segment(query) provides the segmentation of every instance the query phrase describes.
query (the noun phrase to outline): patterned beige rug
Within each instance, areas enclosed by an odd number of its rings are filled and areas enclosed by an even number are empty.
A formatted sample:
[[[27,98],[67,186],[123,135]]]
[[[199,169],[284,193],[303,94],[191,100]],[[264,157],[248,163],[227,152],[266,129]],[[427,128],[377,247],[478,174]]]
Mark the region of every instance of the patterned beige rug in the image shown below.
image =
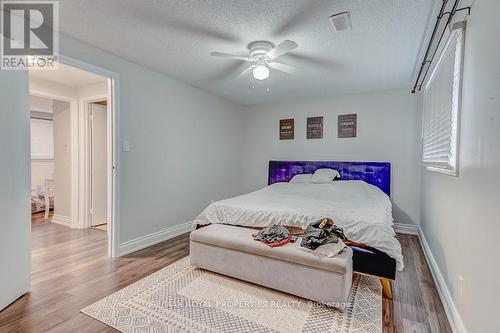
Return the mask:
[[[303,332],[374,333],[382,331],[382,302],[381,287],[378,280],[367,276],[355,275],[349,302],[343,311],[323,306],[307,300],[232,278],[195,268],[189,264],[189,259],[185,258],[81,310],[85,314],[123,332]]]

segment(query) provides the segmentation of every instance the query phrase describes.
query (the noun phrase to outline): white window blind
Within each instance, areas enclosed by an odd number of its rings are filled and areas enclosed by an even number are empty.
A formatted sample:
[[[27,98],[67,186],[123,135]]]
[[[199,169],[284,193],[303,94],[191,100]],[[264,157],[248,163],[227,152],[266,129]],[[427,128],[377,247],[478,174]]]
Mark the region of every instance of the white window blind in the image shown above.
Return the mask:
[[[31,143],[31,159],[53,159],[54,155],[54,144],[53,125],[53,121],[41,119],[31,118],[30,121]]]
[[[427,83],[424,88],[423,117],[423,150],[422,159],[424,164],[431,170],[457,175],[458,163],[458,120],[460,107],[461,89],[463,34],[463,27],[452,31],[447,41]]]

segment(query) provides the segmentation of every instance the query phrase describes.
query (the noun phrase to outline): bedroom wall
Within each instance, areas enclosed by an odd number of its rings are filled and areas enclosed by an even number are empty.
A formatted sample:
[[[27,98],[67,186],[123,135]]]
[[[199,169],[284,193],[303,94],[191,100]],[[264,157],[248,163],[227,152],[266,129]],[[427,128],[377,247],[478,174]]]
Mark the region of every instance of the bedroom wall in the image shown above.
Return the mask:
[[[54,160],[37,160],[31,159],[31,188],[33,189],[39,186],[44,186],[46,178],[54,178]]]
[[[40,127],[35,124],[40,124],[40,120],[36,119],[30,119],[31,158],[31,190],[39,186],[44,187],[45,179],[53,177],[53,158],[52,153],[48,156],[40,157],[39,155],[41,152],[34,148],[33,143],[38,144],[38,149],[43,149],[40,147],[50,147],[50,141],[53,141],[53,126],[43,127],[45,131],[40,131]],[[30,95],[29,101],[30,112],[45,112],[48,118],[52,118],[53,106],[53,101],[50,99],[45,99]],[[34,123],[36,128],[33,128]],[[47,122],[42,122],[48,124]]]
[[[54,213],[56,219],[61,217],[67,221],[71,219],[71,157],[73,153],[71,149],[71,142],[72,138],[71,129],[71,117],[70,102],[54,101],[54,112],[53,116],[54,128]]]
[[[476,0],[467,23],[465,39],[465,48],[460,138],[459,176],[455,177],[422,170],[422,201],[421,228],[449,291],[468,332],[500,332],[500,318],[496,313],[500,293],[498,287],[498,277],[500,273],[498,254],[498,238],[500,234],[500,110],[500,67],[498,63],[500,56],[500,49],[498,45],[500,38],[500,22],[498,18],[500,11],[500,2],[493,0]],[[461,293],[459,274],[463,279],[463,292]]]
[[[405,223],[419,223],[419,157],[420,117],[418,109],[419,99],[409,93],[408,88],[372,93],[339,96],[323,99],[315,99],[248,107],[245,112],[245,138],[243,179],[245,192],[264,187],[267,182],[268,161],[272,159],[291,160],[388,161],[392,163],[392,193],[394,217],[396,222]],[[337,138],[337,114],[358,113],[357,138]],[[306,118],[312,116],[324,116],[324,139],[306,140]],[[295,117],[295,140],[279,140],[279,119]]]
[[[224,99],[202,91],[179,81],[65,36],[61,36],[60,46],[62,54],[111,70],[119,74],[120,102],[120,134],[122,139],[130,142],[131,152],[119,152],[120,166],[118,171],[120,199],[120,242],[122,243],[176,226],[194,219],[210,201],[241,194],[242,118],[239,106]]]

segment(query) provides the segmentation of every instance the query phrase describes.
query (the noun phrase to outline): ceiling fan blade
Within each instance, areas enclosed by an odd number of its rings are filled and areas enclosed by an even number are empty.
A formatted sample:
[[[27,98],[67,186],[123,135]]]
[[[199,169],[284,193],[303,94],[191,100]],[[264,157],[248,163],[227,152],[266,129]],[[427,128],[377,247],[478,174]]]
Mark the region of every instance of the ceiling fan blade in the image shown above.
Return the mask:
[[[213,56],[218,57],[229,58],[244,61],[249,61],[247,62],[253,61],[253,59],[249,57],[240,56],[236,55],[229,54],[217,52],[211,52],[210,55]]]
[[[285,40],[273,48],[273,49],[266,53],[266,56],[271,59],[275,59],[282,55],[291,51],[298,47],[298,45],[296,42],[289,40]]]
[[[269,67],[275,70],[291,74],[295,73],[296,69],[295,67],[288,65],[280,63],[273,62],[269,64]]]
[[[250,66],[244,69],[237,77],[240,78],[246,76],[251,72],[254,67],[253,65],[251,66]]]

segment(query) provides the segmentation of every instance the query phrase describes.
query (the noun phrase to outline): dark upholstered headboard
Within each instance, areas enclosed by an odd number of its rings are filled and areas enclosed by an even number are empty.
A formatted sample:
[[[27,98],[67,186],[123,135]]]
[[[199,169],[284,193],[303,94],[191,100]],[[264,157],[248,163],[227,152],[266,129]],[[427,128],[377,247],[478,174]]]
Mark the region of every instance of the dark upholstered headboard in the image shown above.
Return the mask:
[[[324,168],[333,168],[339,172],[342,180],[362,180],[377,187],[390,196],[390,191],[391,165],[387,162],[348,162],[326,161],[269,161],[268,185],[278,182],[288,182],[295,174],[314,173],[315,169]]]

